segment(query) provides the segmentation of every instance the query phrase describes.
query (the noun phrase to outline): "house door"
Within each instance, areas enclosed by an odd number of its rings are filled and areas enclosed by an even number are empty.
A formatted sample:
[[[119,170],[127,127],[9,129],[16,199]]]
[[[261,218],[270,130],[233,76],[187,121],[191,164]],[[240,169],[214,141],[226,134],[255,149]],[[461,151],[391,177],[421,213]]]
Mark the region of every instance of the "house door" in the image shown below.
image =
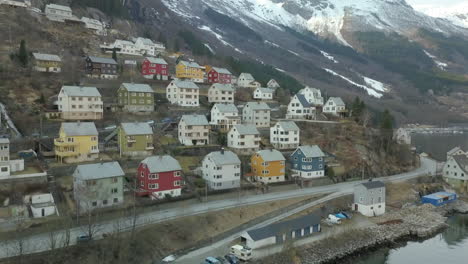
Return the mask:
[[[41,212],[42,217],[46,216],[45,215],[45,209],[43,208],[42,207]]]
[[[355,206],[354,210],[357,211],[358,211],[358,204],[355,204]]]
[[[280,244],[283,243],[283,235],[276,235],[276,244]]]

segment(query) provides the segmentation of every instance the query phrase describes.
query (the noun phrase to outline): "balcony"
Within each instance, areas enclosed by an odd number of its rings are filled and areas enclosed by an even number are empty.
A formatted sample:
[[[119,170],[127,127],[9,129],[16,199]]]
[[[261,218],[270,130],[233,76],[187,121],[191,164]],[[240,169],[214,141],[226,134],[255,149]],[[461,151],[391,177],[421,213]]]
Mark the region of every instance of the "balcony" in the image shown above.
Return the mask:
[[[147,150],[154,150],[154,146],[152,144],[151,146],[147,146],[146,149]]]
[[[78,145],[78,143],[74,142],[70,142],[66,141],[62,138],[57,138],[55,139],[54,140],[54,146],[57,147],[73,147]]]
[[[77,156],[78,155],[78,151],[69,149],[65,150],[55,149],[55,152],[56,156],[63,157]]]

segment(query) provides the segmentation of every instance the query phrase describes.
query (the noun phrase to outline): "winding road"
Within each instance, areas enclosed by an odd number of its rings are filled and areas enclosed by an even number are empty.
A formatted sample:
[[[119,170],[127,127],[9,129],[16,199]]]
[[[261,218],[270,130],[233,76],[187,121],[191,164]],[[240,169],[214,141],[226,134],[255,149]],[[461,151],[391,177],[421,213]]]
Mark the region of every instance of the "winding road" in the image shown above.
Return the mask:
[[[308,196],[320,194],[331,194],[319,200],[321,203],[331,199],[351,193],[354,186],[361,182],[346,182],[337,184],[286,191],[255,195],[245,196],[240,199],[226,199],[191,205],[190,206],[159,211],[154,211],[141,214],[136,218],[136,227],[141,227],[170,220],[187,216],[197,215],[236,207],[256,204],[274,201]],[[69,229],[69,242],[68,242],[66,229],[53,232],[47,232],[18,239],[4,241],[0,241],[0,259],[17,256],[23,254],[37,253],[51,250],[51,248],[58,248],[76,244],[76,237],[87,233],[88,226],[85,225]],[[103,234],[128,231],[132,229],[133,223],[133,218],[129,217],[124,217],[111,220],[105,221],[93,226],[93,233],[94,239],[101,239]],[[379,178],[379,180],[387,182],[402,181],[433,173],[431,171],[431,161],[421,156],[421,166],[413,171],[401,174]],[[278,221],[295,213],[295,209],[271,220]],[[181,259],[186,259],[190,257],[206,251],[206,249],[200,249],[196,252],[189,253],[186,257],[181,257]],[[221,246],[229,237],[216,243]],[[269,221],[255,226],[255,228],[269,223]],[[307,203],[305,206],[314,206]]]

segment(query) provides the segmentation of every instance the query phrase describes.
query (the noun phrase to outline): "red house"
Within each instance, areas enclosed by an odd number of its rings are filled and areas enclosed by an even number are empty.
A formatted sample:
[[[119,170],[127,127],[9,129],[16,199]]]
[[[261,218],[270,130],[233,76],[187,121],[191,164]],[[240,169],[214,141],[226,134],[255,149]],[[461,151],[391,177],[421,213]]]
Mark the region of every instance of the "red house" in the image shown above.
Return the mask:
[[[232,79],[232,75],[228,70],[224,68],[212,67],[210,71],[209,71],[207,75],[208,77],[208,82],[211,83],[231,84]]]
[[[160,58],[146,57],[142,64],[142,74],[145,78],[150,79],[154,79],[156,76],[156,79],[161,80],[168,80],[168,75],[169,75],[167,62],[164,59]]]
[[[167,195],[174,197],[181,195],[181,188],[183,184],[182,173],[182,169],[178,161],[172,157],[167,155],[162,156],[153,156],[145,158],[140,164],[138,168],[136,177],[139,188],[136,195],[143,196],[149,196],[153,199],[163,198]]]

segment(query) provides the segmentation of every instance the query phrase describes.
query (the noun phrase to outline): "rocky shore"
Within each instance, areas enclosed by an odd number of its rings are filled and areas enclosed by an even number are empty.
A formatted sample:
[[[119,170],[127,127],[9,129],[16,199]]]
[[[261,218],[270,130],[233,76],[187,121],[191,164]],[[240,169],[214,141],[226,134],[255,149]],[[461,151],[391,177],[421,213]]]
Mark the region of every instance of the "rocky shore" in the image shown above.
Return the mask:
[[[343,258],[358,255],[369,250],[385,246],[394,246],[407,241],[428,238],[438,233],[449,225],[446,224],[447,215],[455,213],[468,213],[468,204],[462,201],[457,202],[441,207],[437,208],[429,204],[408,207],[400,210],[388,213],[382,217],[376,218],[376,225],[361,229],[351,229],[338,236],[329,237],[308,245],[297,248],[291,247],[282,253],[266,258],[255,263],[274,264],[294,263],[309,264],[313,264],[334,263]]]

